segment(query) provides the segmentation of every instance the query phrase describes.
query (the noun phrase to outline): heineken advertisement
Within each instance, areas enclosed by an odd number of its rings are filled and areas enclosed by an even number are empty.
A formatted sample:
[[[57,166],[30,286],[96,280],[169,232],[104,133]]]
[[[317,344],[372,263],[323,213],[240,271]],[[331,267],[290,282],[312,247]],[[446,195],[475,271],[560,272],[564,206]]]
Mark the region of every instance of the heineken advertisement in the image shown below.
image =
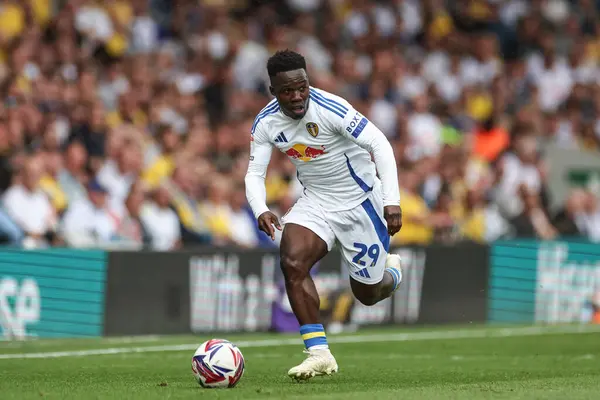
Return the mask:
[[[31,250],[1,249],[0,254],[0,339],[22,339],[32,337],[88,337],[101,336],[103,332],[105,279],[106,275],[106,252],[63,249]]]
[[[581,242],[540,242],[532,240],[517,240],[495,243],[491,250],[488,313],[489,320],[493,322],[517,322],[564,323],[589,323],[598,319],[600,312],[600,245]]]

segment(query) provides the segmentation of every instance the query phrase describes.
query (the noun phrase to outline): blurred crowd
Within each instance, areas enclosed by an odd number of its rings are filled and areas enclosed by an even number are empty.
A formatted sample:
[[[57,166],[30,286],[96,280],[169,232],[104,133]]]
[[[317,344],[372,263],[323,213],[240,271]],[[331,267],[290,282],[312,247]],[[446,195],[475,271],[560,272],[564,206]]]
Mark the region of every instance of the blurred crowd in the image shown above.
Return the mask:
[[[276,49],[295,49],[307,57],[311,84],[346,98],[384,132],[395,148],[405,225],[394,243],[471,240],[482,242],[514,236],[547,239],[569,236],[600,240],[600,210],[597,191],[592,187],[574,188],[561,209],[549,209],[548,166],[543,150],[546,145],[596,152],[600,149],[600,0],[361,0],[103,0],[0,0],[0,189],[2,196],[0,235],[5,243],[31,247],[48,246],[150,248],[161,250],[204,244],[252,247],[274,245],[260,232],[246,203],[243,179],[247,168],[250,128],[257,113],[269,100],[266,61]],[[268,204],[281,216],[301,194],[293,166],[284,155],[274,152],[267,179]]]

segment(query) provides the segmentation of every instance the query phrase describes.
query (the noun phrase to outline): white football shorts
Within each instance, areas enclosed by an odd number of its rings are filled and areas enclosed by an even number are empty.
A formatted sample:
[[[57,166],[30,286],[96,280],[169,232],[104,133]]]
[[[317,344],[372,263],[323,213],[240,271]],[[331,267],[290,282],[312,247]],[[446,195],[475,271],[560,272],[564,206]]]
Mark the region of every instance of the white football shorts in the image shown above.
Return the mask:
[[[387,254],[389,250],[390,237],[387,231],[387,224],[383,216],[383,203],[380,183],[373,188],[366,200],[353,209],[341,211],[329,212],[322,209],[319,205],[305,197],[301,197],[282,219],[284,225],[290,223],[301,225],[309,229],[319,236],[327,244],[328,250],[332,250],[335,244],[339,245],[343,258],[352,278],[364,284],[378,284],[383,278]]]

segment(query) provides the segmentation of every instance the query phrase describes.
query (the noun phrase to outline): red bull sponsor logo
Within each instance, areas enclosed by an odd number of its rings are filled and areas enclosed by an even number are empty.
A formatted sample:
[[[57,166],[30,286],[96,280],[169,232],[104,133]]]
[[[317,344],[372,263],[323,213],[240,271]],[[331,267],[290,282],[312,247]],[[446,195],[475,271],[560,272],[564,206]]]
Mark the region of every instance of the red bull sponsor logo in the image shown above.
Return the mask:
[[[296,144],[291,148],[285,151],[285,152],[290,158],[300,160],[306,162],[310,161],[322,155],[327,153],[324,146],[320,146],[319,148],[315,148],[301,144]]]

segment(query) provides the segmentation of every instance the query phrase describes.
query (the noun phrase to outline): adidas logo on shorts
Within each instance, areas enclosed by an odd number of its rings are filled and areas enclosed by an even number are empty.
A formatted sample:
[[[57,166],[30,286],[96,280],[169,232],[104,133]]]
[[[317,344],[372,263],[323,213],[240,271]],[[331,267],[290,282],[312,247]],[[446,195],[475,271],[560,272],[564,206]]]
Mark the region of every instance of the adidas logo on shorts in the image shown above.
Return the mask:
[[[355,276],[356,275],[366,278],[371,278],[369,272],[368,273],[368,268],[364,268],[360,270],[355,272]]]

